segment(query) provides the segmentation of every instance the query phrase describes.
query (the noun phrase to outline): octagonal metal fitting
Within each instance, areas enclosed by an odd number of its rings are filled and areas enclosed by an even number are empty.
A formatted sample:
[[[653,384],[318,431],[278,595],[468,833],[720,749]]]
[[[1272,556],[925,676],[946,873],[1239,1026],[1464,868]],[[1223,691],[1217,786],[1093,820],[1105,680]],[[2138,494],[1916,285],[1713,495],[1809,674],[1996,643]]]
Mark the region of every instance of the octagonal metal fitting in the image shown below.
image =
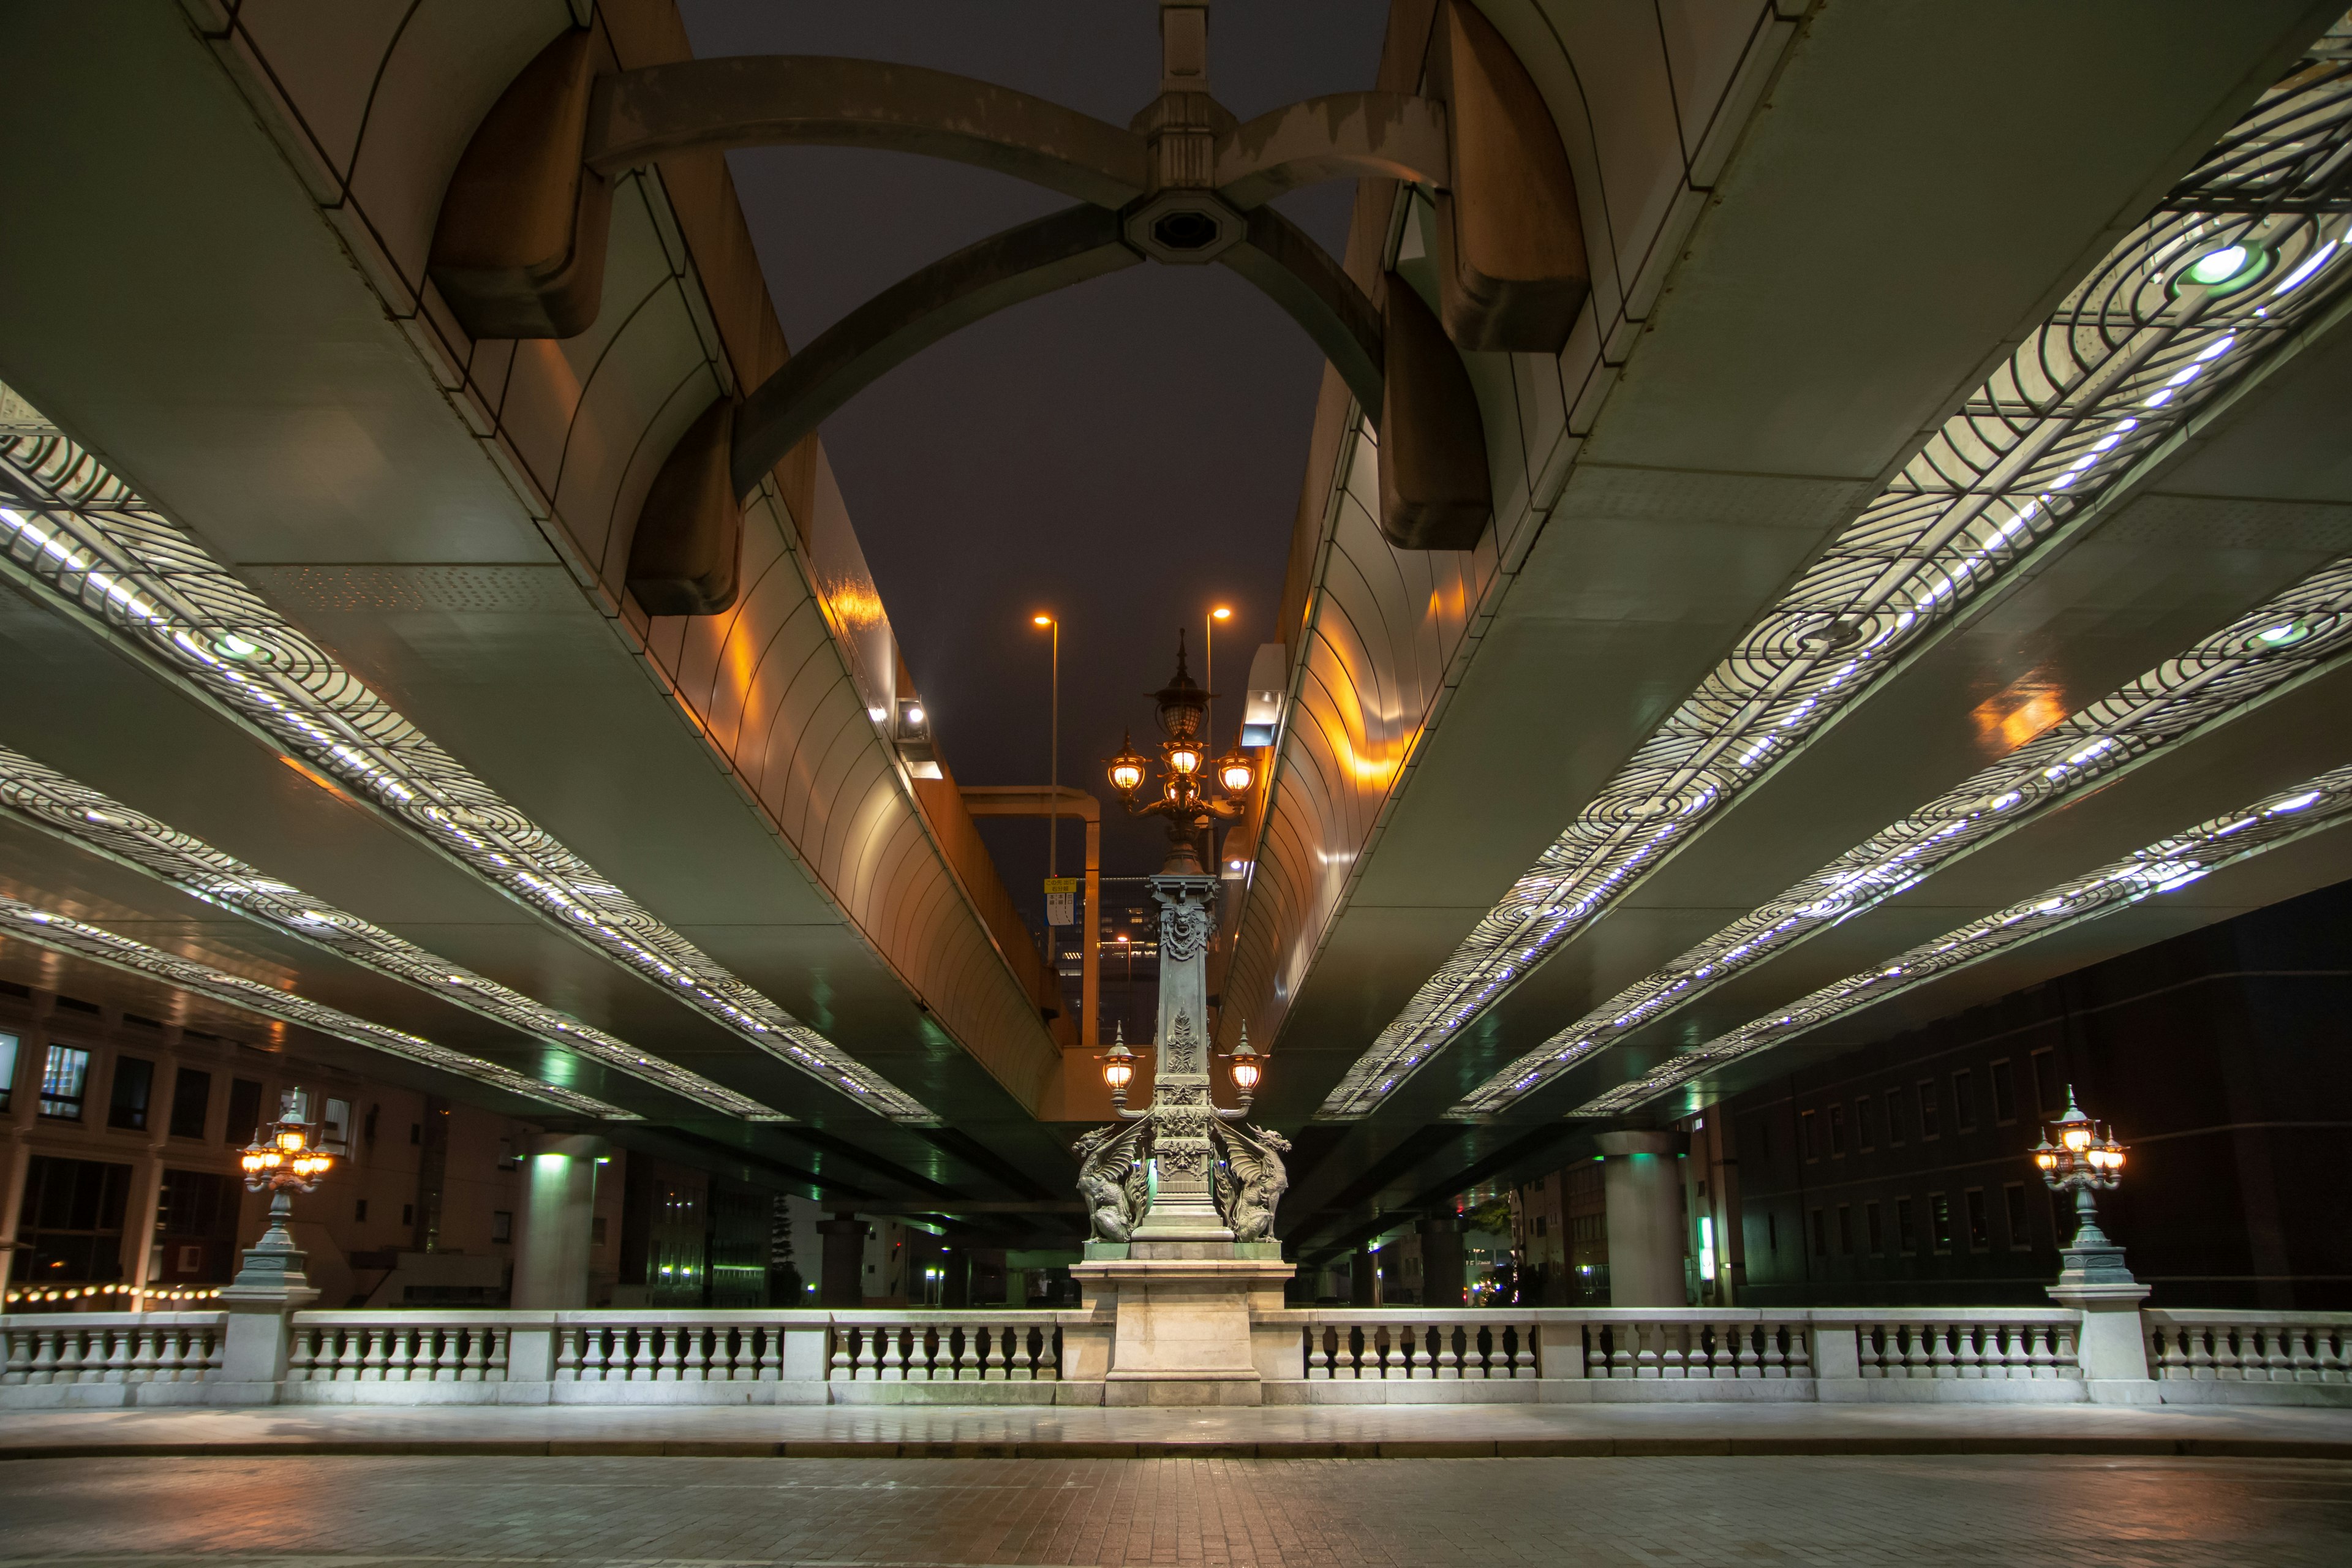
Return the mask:
[[[1129,207],[1123,216],[1123,237],[1129,245],[1149,258],[1170,265],[1199,265],[1210,262],[1246,237],[1247,218],[1209,189],[1171,188],[1152,195]]]

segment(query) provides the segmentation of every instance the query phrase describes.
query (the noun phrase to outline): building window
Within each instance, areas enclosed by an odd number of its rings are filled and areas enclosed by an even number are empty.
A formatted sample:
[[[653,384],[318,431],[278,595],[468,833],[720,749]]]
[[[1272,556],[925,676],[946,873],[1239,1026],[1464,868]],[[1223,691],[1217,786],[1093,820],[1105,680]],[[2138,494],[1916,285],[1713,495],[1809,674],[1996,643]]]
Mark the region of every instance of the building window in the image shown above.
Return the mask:
[[[1897,1199],[1895,1203],[1897,1238],[1900,1251],[1906,1255],[1915,1255],[1918,1250],[1915,1205],[1913,1199],[1907,1196]]]
[[[1545,1237],[1547,1232],[1546,1216],[1539,1215],[1534,1218],[1534,1235],[1539,1239]]]
[[[1938,1254],[1950,1253],[1953,1244],[1952,1215],[1947,1195],[1938,1192],[1927,1194],[1928,1214],[1934,1249]]]
[[[415,1222],[413,1205],[403,1205],[401,1224],[404,1226],[413,1226]]]
[[[1776,1255],[1778,1247],[1777,1234],[1777,1214],[1767,1213],[1768,1237],[1768,1250]]]
[[[1870,1152],[1875,1147],[1875,1131],[1873,1102],[1869,1097],[1864,1096],[1854,1100],[1854,1123],[1855,1143],[1858,1152]]]
[[[364,1198],[356,1199],[354,1216],[355,1222],[365,1222],[368,1216],[368,1200]]]
[[[2031,1247],[2026,1191],[2022,1184],[2010,1183],[2003,1187],[2009,1243],[2012,1250],[2029,1250]]]
[[[8,1110],[13,1100],[13,1089],[18,1056],[19,1037],[12,1034],[0,1033],[0,1112]]]
[[[39,1114],[45,1117],[78,1121],[83,1116],[83,1101],[90,1059],[89,1051],[53,1044],[47,1053],[40,1095]]]
[[[1817,1114],[1811,1110],[1804,1110],[1800,1114],[1800,1143],[1803,1160],[1807,1163],[1816,1163],[1820,1157],[1818,1143]]]
[[[513,1216],[512,1211],[494,1210],[492,1214],[491,1240],[495,1245],[511,1243]]]
[[[225,1173],[166,1169],[160,1182],[156,1226],[163,1279],[172,1283],[226,1283],[235,1270],[237,1220],[242,1194],[240,1179]]]
[[[2043,1121],[2055,1121],[2064,1113],[2063,1092],[2053,1048],[2044,1047],[2032,1051],[2029,1058],[2039,1113]]]
[[[1817,1207],[1811,1211],[1811,1220],[1812,1250],[1815,1257],[1826,1258],[1829,1255],[1826,1218],[1824,1210]]]
[[[138,1131],[147,1128],[154,1070],[152,1062],[131,1057],[118,1056],[114,1064],[108,1121],[109,1127]]]
[[[1959,1069],[1950,1075],[1953,1091],[1952,1107],[1955,1131],[1963,1132],[1973,1131],[1976,1124],[1974,1110],[1972,1073],[1967,1069]]]
[[[169,1127],[170,1135],[199,1140],[204,1136],[208,1108],[210,1075],[201,1070],[183,1068],[176,1072]]]
[[[1845,1152],[1845,1111],[1843,1102],[1832,1102],[1827,1109],[1827,1120],[1830,1154],[1835,1158],[1843,1158]]]
[[[130,1165],[36,1156],[29,1160],[18,1239],[22,1282],[27,1285],[111,1282],[121,1279],[122,1234],[131,1173]]]
[[[261,1120],[262,1084],[255,1081],[232,1078],[223,1139],[231,1145],[244,1145],[257,1134]]]
[[[1868,1252],[1874,1256],[1882,1256],[1885,1251],[1881,1205],[1874,1200],[1864,1204],[1864,1231]]]
[[[1934,1080],[1923,1079],[1917,1084],[1918,1120],[1918,1132],[1922,1142],[1938,1138],[1940,1133],[1937,1090]]]
[[[1906,1125],[1902,1089],[1890,1088],[1885,1094],[1887,1141],[1891,1147],[1901,1147],[1906,1142]]]
[[[325,1101],[325,1110],[322,1120],[320,1144],[327,1152],[337,1154],[348,1154],[348,1137],[352,1121],[352,1103],[349,1100],[331,1098]]]
[[[1837,1227],[1839,1252],[1841,1256],[1852,1256],[1853,1249],[1852,1205],[1843,1204],[1837,1206]]]
[[[1969,1188],[1964,1194],[1970,1251],[1987,1251],[1990,1246],[1989,1206],[1984,1190],[1980,1188]]]
[[[2008,1058],[1992,1062],[1990,1071],[1994,1114],[1997,1125],[2012,1124],[2018,1118],[2013,1068]]]

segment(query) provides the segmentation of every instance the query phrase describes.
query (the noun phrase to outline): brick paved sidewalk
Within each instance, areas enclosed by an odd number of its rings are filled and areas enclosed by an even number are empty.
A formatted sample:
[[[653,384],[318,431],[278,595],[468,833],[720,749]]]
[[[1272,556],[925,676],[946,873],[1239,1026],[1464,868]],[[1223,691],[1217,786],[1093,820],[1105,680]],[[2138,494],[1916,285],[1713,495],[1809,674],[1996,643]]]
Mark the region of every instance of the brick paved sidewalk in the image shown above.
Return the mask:
[[[84,1455],[357,1454],[663,1454],[711,1457],[969,1458],[1627,1456],[1727,1454],[2054,1453],[2352,1458],[2352,1411],[2299,1408],[1940,1405],[1591,1405],[1281,1407],[1192,1412],[1061,1407],[452,1407],[299,1406],[0,1413],[0,1459]]]

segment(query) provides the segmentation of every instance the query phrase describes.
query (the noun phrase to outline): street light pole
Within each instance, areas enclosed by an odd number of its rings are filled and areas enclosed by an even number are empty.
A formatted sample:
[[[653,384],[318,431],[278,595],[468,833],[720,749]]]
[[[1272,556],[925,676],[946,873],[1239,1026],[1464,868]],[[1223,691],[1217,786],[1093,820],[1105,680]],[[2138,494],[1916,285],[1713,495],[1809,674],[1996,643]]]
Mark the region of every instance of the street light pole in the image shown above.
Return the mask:
[[[1058,617],[1040,612],[1032,617],[1034,625],[1050,629],[1050,719],[1048,877],[1057,877],[1058,813],[1058,647],[1060,626]]]

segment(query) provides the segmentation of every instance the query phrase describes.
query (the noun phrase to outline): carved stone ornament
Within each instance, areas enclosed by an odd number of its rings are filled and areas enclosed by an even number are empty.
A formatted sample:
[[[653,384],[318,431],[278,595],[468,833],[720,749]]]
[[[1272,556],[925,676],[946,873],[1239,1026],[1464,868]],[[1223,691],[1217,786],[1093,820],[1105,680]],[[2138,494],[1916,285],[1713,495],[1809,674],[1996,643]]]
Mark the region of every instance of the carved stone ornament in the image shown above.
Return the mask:
[[[1163,952],[1168,960],[1181,963],[1200,957],[1205,951],[1211,930],[1210,911],[1205,904],[1188,903],[1165,905],[1161,919]]]

